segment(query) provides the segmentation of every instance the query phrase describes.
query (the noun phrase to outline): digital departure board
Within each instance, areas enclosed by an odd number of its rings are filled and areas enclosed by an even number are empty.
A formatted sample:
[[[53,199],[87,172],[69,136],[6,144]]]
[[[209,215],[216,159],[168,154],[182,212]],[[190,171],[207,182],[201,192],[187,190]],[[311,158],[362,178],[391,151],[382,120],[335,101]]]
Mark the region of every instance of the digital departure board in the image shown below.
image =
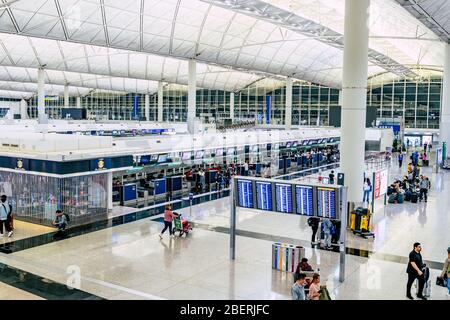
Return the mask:
[[[313,200],[313,187],[305,186],[301,186],[297,185],[296,188],[296,200],[297,214],[301,215],[312,216],[314,215]]]
[[[238,205],[241,207],[250,208],[254,208],[253,197],[252,181],[242,180],[237,180],[238,200]]]
[[[293,213],[292,191],[292,185],[288,184],[281,184],[277,183],[275,184],[276,196],[276,209],[278,212],[287,213]]]
[[[317,189],[318,199],[318,216],[322,217],[326,217],[331,219],[335,219],[337,218],[336,211],[337,213],[336,202],[336,193],[335,189],[318,187]]]
[[[268,182],[256,182],[257,207],[259,209],[264,210],[271,211],[273,210],[272,205],[272,184]]]

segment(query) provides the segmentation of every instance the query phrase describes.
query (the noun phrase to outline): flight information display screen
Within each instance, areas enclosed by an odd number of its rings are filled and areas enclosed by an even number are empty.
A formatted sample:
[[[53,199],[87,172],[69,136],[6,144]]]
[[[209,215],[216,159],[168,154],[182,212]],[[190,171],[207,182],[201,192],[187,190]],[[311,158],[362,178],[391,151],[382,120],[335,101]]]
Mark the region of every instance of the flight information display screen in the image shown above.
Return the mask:
[[[318,216],[323,217],[327,217],[332,219],[336,219],[337,218],[336,211],[337,213],[336,202],[336,193],[335,189],[325,188],[323,188],[319,187],[318,189],[317,187],[318,201]]]
[[[305,186],[298,186],[297,184],[296,189],[296,198],[297,214],[301,215],[312,216],[314,215],[313,200],[313,187]]]
[[[238,203],[240,207],[250,208],[254,208],[253,197],[252,181],[244,180],[237,180]]]
[[[257,209],[271,211],[273,210],[272,205],[272,184],[267,182],[256,182],[257,205]]]
[[[276,196],[276,209],[278,212],[287,213],[292,213],[293,211],[292,194],[292,185],[286,184],[281,184],[277,183],[275,184]]]

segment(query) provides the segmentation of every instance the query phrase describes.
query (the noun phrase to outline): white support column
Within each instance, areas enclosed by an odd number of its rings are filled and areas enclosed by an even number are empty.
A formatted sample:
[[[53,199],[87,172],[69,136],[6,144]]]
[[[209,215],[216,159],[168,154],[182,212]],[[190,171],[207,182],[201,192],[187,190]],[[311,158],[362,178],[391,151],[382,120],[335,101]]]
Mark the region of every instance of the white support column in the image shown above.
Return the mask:
[[[230,117],[232,122],[234,122],[235,114],[235,94],[234,92],[230,92]]]
[[[163,122],[163,84],[162,82],[158,82],[158,92],[157,96],[158,110],[158,114],[157,121],[159,122]]]
[[[149,94],[146,94],[145,97],[145,101],[144,108],[146,121],[149,121],[150,119],[150,98]]]
[[[22,99],[20,103],[20,111],[21,119],[28,119],[28,104],[26,100]]]
[[[370,0],[346,0],[345,5],[344,59],[343,70],[341,128],[341,148],[340,152],[341,162],[341,169],[345,176],[345,185],[348,186],[348,202],[362,202],[363,198],[363,178],[364,172],[366,107],[367,97],[368,53],[369,30],[368,25]]]
[[[188,131],[189,133],[193,134],[195,130],[194,126],[196,115],[196,88],[197,90],[196,83],[196,60],[189,60],[189,64],[188,87],[188,113],[187,117]]]
[[[285,119],[285,128],[286,130],[290,130],[292,125],[292,102],[293,86],[293,82],[292,78],[288,77],[286,80],[286,97],[285,102],[286,100]]]
[[[107,208],[108,210],[112,210],[113,208],[113,174],[112,172],[108,172],[107,175]]]
[[[65,85],[64,88],[64,108],[69,108],[69,89],[68,85]]]
[[[77,108],[81,108],[81,98],[82,97],[78,96],[76,98],[76,106]]]
[[[445,44],[445,56],[443,77],[442,92],[441,114],[440,129],[440,139],[439,137],[441,143],[446,142],[447,144],[447,154],[449,154],[450,132],[450,44]]]
[[[46,123],[47,121],[47,117],[45,113],[45,72],[43,68],[39,68],[38,71],[38,119],[38,123]]]

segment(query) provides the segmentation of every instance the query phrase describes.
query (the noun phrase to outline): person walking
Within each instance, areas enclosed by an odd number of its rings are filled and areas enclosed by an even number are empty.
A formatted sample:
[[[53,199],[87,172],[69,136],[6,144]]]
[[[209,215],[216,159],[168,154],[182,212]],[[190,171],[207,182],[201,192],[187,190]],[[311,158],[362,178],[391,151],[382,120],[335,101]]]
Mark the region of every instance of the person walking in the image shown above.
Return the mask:
[[[173,212],[172,212],[170,204],[165,206],[164,217],[164,228],[159,235],[160,239],[164,238],[162,236],[168,228],[169,230],[170,237],[171,236],[175,235],[174,234],[172,227],[172,223],[173,219],[177,217],[178,215]]]
[[[332,230],[333,226],[331,221],[327,218],[324,218],[322,222],[322,226],[324,234],[324,244],[326,249],[332,249],[331,242],[332,234]]]
[[[311,244],[313,245],[317,243],[316,241],[316,237],[320,222],[320,218],[314,216],[309,218],[308,219],[308,224],[311,228],[312,229],[312,233]]]
[[[422,201],[423,198],[426,203],[427,201],[427,197],[428,191],[430,188],[431,187],[429,179],[425,176],[421,176],[421,179],[419,183],[420,192],[419,195],[419,202]]]
[[[5,232],[9,233],[8,234],[8,238],[12,236],[13,232],[10,227],[11,215],[11,211],[12,213],[11,207],[7,201],[7,197],[6,195],[2,195],[0,199],[1,199],[0,208],[0,236],[4,236],[3,228],[5,228]]]
[[[423,300],[427,299],[423,296],[423,292],[425,281],[423,271],[424,266],[421,253],[422,248],[420,243],[417,242],[413,244],[414,248],[409,255],[409,260],[406,272],[407,272],[408,276],[407,289],[406,293],[406,297],[411,300],[415,300],[414,299],[411,294],[411,288],[414,281],[418,278],[419,285],[417,297]]]
[[[447,297],[450,297],[450,247],[448,247],[447,252],[448,255],[444,263],[444,265],[440,278],[445,279],[447,279],[447,287],[448,291],[447,293]]]
[[[306,295],[304,285],[305,287],[306,281],[306,275],[302,273],[300,273],[297,278],[291,289],[291,292],[293,300],[306,300]]]
[[[364,182],[364,186],[363,187],[364,189],[363,202],[365,202],[369,203],[370,197],[370,193],[372,189],[371,183],[369,178],[366,178]]]
[[[400,152],[398,156],[398,160],[399,168],[402,168],[403,161],[403,157],[404,157],[402,152]]]

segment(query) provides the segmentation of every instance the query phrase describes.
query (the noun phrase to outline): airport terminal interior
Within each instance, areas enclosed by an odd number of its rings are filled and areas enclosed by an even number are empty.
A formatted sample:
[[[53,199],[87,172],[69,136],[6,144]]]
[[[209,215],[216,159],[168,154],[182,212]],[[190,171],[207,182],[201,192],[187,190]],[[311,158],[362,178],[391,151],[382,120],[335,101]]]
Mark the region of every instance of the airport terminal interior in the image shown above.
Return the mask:
[[[0,299],[43,300],[450,300],[450,149],[450,0],[1,0],[0,11]]]

